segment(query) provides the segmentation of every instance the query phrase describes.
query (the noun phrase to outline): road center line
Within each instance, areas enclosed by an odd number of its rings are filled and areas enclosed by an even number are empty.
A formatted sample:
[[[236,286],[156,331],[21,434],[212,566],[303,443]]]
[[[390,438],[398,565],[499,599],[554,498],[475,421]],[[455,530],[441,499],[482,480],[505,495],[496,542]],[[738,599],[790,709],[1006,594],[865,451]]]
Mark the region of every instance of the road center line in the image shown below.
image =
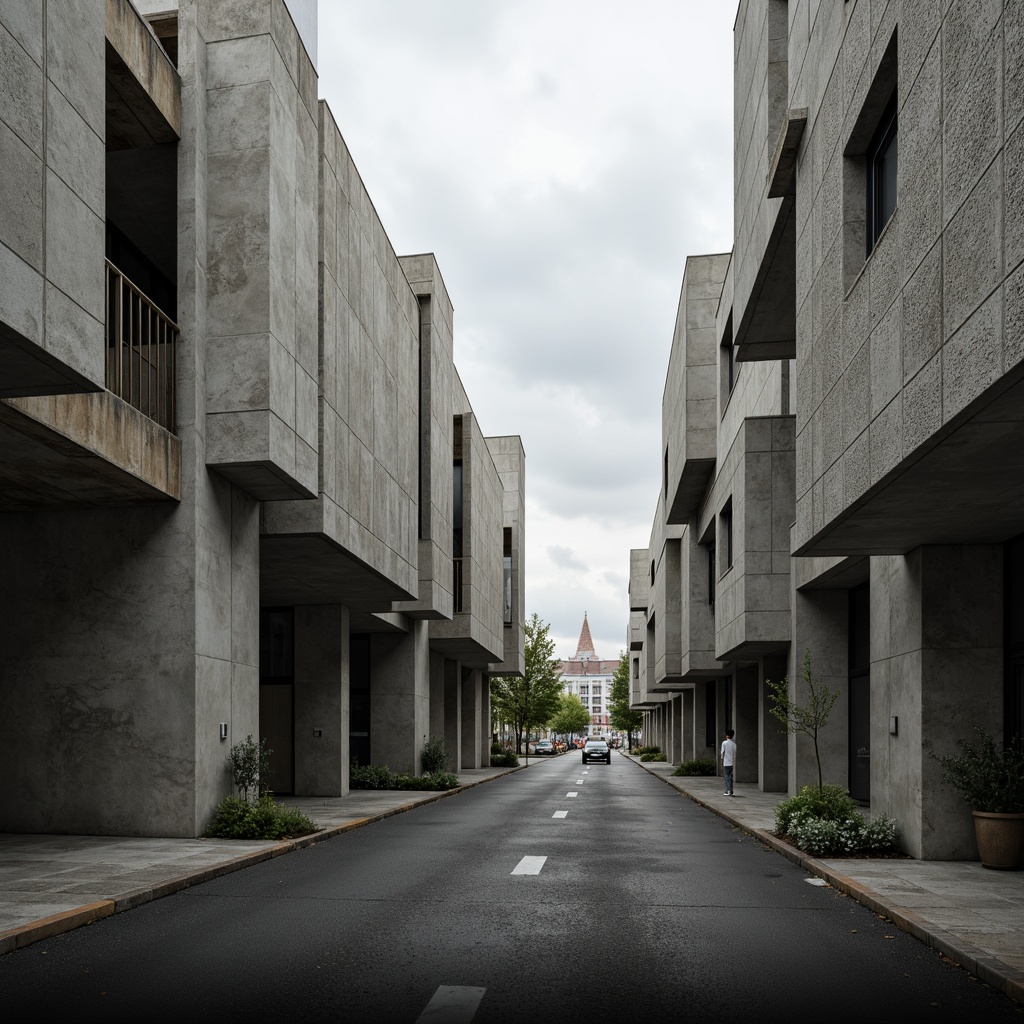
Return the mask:
[[[579,779],[576,784],[583,784],[584,782],[584,780],[583,779]]]
[[[578,796],[578,792],[576,791],[570,791],[565,795],[569,798],[574,798]]]
[[[511,873],[513,875],[535,875],[539,874],[547,858],[546,856],[524,856]]]
[[[415,1024],[470,1024],[486,991],[484,987],[454,986],[439,986]]]
[[[552,817],[557,819],[562,818],[567,818],[568,810],[560,810],[553,813]]]

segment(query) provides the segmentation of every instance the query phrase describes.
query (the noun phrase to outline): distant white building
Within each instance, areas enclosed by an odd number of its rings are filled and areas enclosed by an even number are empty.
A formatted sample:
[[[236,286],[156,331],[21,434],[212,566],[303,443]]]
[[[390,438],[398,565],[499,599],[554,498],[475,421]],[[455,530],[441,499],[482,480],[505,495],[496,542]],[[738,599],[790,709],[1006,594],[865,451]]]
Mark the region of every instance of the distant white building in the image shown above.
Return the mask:
[[[595,653],[586,612],[574,657],[559,663],[560,678],[566,692],[577,695],[591,711],[590,735],[608,737],[610,733],[609,714],[608,706],[611,694],[612,678],[619,664],[618,660],[600,660]]]

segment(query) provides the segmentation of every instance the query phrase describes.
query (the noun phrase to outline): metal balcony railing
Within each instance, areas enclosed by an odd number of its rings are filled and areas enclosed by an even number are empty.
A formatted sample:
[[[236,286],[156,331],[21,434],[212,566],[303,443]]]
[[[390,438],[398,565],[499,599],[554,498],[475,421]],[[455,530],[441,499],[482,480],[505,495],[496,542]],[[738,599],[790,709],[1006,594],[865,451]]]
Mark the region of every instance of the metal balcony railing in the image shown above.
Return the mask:
[[[106,266],[106,388],[171,432],[176,432],[176,353],[179,327],[107,259]]]

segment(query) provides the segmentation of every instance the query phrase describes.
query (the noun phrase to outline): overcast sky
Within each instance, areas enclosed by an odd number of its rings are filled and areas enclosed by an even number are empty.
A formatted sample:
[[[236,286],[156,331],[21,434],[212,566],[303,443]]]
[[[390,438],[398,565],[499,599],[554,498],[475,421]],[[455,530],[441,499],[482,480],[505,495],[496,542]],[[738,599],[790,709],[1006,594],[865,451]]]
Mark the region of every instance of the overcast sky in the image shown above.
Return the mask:
[[[732,32],[736,0],[320,0],[318,36],[319,91],[330,107],[397,254],[434,252],[454,306],[455,361],[485,435],[521,434],[526,456],[526,611],[549,623],[558,658],[572,656],[586,611],[598,656],[615,659],[627,643],[629,550],[647,547],[660,484],[661,400],[685,257],[730,249],[732,226]]]

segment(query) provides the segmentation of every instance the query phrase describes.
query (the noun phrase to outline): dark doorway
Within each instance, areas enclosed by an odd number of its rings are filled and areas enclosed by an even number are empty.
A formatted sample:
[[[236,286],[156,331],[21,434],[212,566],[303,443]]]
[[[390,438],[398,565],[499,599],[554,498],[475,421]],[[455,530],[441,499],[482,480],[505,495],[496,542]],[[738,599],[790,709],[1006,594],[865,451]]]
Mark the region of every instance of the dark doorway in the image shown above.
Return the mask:
[[[370,634],[352,634],[350,638],[350,758],[362,767],[371,764],[370,663]]]
[[[292,608],[267,608],[260,611],[260,680],[259,725],[260,736],[270,751],[270,774],[269,789],[276,794],[294,794],[294,616]]]
[[[848,616],[848,774],[850,795],[856,800],[866,804],[870,802],[870,602],[869,585],[865,583],[850,590]]]

